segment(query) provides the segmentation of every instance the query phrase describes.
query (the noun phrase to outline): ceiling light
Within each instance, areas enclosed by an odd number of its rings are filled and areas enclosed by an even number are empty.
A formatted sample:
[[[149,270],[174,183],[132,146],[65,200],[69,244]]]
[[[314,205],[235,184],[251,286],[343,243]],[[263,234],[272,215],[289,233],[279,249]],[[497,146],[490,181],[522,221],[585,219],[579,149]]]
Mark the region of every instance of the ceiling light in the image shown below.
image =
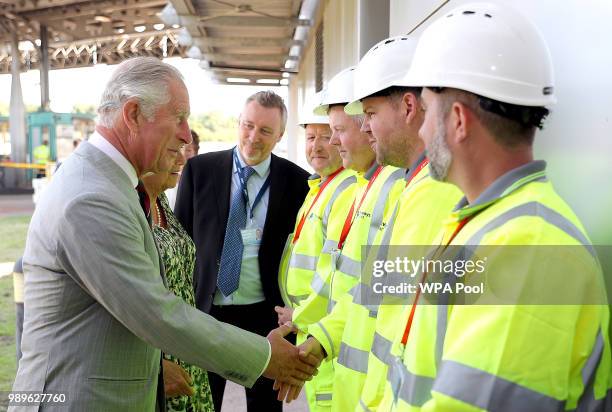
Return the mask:
[[[226,81],[229,83],[250,83],[252,82],[248,79],[244,78],[226,78]]]
[[[179,24],[174,24],[173,23],[172,28],[177,29],[181,27]]]
[[[125,29],[123,28],[116,28],[115,31],[117,34],[123,34],[125,31]]]
[[[256,80],[256,83],[261,84],[278,84],[279,82],[279,80],[277,79],[260,79]]]
[[[96,22],[105,23],[109,23],[113,20],[108,16],[103,14],[97,14],[93,17]]]
[[[193,46],[189,48],[186,54],[187,57],[198,60],[201,59],[202,55],[201,51],[197,46]]]
[[[279,84],[283,86],[287,86],[289,84],[289,80],[285,78],[286,79],[281,79],[279,83]]]
[[[191,36],[189,32],[186,28],[182,28],[179,32],[177,38],[179,45],[186,47],[190,46],[193,42],[193,38]]]
[[[168,3],[162,10],[159,14],[160,20],[167,25],[173,26],[176,25],[178,26],[180,22],[179,16],[176,10],[171,3]]]
[[[138,26],[134,26],[134,31],[135,31],[139,33],[144,32],[146,30],[146,26],[144,25],[140,25]]]
[[[164,29],[165,25],[162,23],[156,23],[158,24],[154,24],[153,27],[154,29],[159,31],[160,30]]]
[[[282,75],[283,78],[288,78],[290,77],[290,73],[286,72],[283,72]]]

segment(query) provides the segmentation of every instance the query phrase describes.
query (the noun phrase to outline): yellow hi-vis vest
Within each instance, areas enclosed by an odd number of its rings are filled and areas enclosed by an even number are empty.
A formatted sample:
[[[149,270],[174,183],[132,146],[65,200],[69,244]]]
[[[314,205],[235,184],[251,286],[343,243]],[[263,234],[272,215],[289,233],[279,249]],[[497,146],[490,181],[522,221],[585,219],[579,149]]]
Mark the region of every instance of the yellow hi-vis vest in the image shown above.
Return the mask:
[[[33,153],[34,163],[41,164],[45,164],[49,162],[50,158],[50,150],[48,146],[44,145],[39,145],[33,149]]]
[[[397,330],[397,320],[403,311],[404,306],[397,303],[384,304],[382,296],[375,294],[378,289],[377,278],[372,278],[370,282],[360,284],[360,287],[369,289],[369,294],[361,306],[359,301],[364,299],[362,289],[355,294],[344,331],[343,344],[359,348],[364,352],[359,361],[364,364],[367,372],[356,411],[365,411],[376,410],[383,396],[390,357],[391,346]],[[392,259],[398,254],[409,255],[411,250],[419,245],[432,245],[443,226],[443,222],[460,199],[461,193],[454,185],[438,182],[430,177],[428,167],[415,176],[403,192],[394,215],[381,241],[381,248],[391,244],[393,249],[384,253],[383,258]],[[378,253],[377,248],[372,248],[371,253]]]
[[[334,229],[334,225],[328,225],[329,222],[344,219],[349,210],[355,196],[356,182],[356,171],[344,169],[334,177],[325,187],[317,199],[316,198],[326,180],[317,177],[308,181],[310,189],[299,212],[294,231],[287,240],[280,267],[279,276],[279,284],[282,297],[287,307],[295,308],[312,292],[311,285],[325,239],[330,235],[329,229]],[[333,375],[333,369],[330,363],[324,363],[320,367],[316,376],[305,384],[307,399],[311,411],[321,411],[328,410],[331,405],[331,386]],[[305,219],[298,238],[294,241],[301,218],[306,213]],[[297,343],[301,344],[307,336],[302,332],[298,332]]]
[[[308,180],[309,190],[304,202],[298,213],[294,231],[287,240],[281,262],[279,274],[279,284],[282,297],[286,306],[293,308],[297,307],[300,301],[308,297],[311,291],[310,286],[324,242],[327,237],[328,221],[342,219],[348,212],[353,199],[356,186],[356,172],[349,169],[344,169],[334,176],[313,205],[313,203],[326,179],[316,176]],[[305,219],[298,239],[293,241],[302,216],[309,211]]]
[[[397,320],[397,332],[392,349],[393,358],[379,411],[502,411],[541,412],[570,410],[609,411],[611,360],[608,332],[609,314],[605,297],[597,304],[520,304],[458,304],[454,304],[447,295],[438,295],[437,304],[416,304],[412,325],[405,348],[402,342],[410,308]],[[499,269],[488,274],[487,287],[496,286],[495,293],[518,291],[518,295],[534,293],[549,298],[547,287],[529,290],[528,286],[541,281],[559,293],[604,294],[600,268],[592,247],[581,224],[570,208],[558,195],[545,176],[545,162],[535,161],[515,169],[500,177],[471,204],[462,199],[443,231],[441,245],[446,245],[451,238],[450,247],[468,245],[476,258],[494,246],[502,265],[497,265],[495,254],[489,256],[485,266]],[[569,268],[573,276],[567,277],[569,292],[556,287],[557,268]],[[549,245],[559,248],[559,253],[542,261],[531,257]],[[500,256],[508,253],[520,263],[532,263],[537,270],[531,271],[529,266],[517,266]],[[497,285],[496,273],[516,281]],[[514,247],[523,247],[524,253],[513,254]],[[463,279],[469,284],[471,273]]]
[[[329,290],[330,302],[326,315],[332,312],[337,301],[340,307],[345,306],[339,302],[351,296],[349,292],[359,283],[361,274],[361,262],[365,248],[374,243],[375,238],[383,232],[405,185],[405,170],[390,166],[385,166],[367,194],[362,206],[355,214],[355,221],[347,237],[341,254],[338,258],[338,263],[336,269],[332,267],[328,270],[325,283]],[[332,410],[347,410],[345,406],[345,393],[353,382],[344,382],[345,387],[340,392],[336,390],[337,377],[340,370],[345,367],[345,353],[339,345],[341,334],[335,339],[329,333],[336,334],[334,316],[329,315],[308,326],[308,333],[312,334],[324,347],[331,362],[336,358],[334,377],[334,388],[332,396]],[[337,246],[337,241],[329,246],[328,251]],[[361,198],[358,194],[356,202]]]

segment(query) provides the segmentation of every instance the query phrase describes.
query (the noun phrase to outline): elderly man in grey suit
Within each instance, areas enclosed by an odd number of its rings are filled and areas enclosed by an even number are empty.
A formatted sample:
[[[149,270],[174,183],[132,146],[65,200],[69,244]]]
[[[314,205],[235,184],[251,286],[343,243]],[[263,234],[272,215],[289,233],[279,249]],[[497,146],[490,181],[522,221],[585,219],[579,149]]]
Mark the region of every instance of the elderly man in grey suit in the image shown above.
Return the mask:
[[[90,141],[82,143],[55,175],[32,218],[23,259],[25,276],[25,319],[22,348],[23,353],[13,390],[65,394],[65,401],[51,403],[39,396],[25,408],[15,407],[16,411],[56,410],[67,411],[151,411],[164,409],[162,385],[158,385],[160,373],[160,349],[190,363],[219,374],[244,386],[251,386],[260,375],[298,384],[315,372],[319,360],[300,352],[283,338],[290,331],[287,326],[273,331],[265,338],[218,321],[185,303],[166,289],[163,270],[150,228],[136,189],[139,177],[147,173],[169,170],[182,146],[192,141],[188,124],[189,97],[181,75],[176,69],[153,58],[134,58],[119,65],[108,84],[99,107],[100,121]]]

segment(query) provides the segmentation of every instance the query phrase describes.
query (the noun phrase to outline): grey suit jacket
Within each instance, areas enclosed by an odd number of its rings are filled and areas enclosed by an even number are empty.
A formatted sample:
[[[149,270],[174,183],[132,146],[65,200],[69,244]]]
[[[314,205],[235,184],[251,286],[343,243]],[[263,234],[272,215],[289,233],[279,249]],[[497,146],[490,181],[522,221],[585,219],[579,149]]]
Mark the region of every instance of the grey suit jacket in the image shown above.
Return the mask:
[[[24,257],[25,287],[25,319],[22,348],[23,352],[13,390],[66,393],[67,403],[54,405],[46,404],[14,410],[109,411],[154,411],[161,349],[187,362],[217,373],[244,386],[251,386],[262,372],[269,355],[269,345],[266,339],[221,322],[188,305],[167,290],[162,279],[157,249],[137,196],[127,175],[105,154],[85,141],[58,171],[38,204],[30,225]]]

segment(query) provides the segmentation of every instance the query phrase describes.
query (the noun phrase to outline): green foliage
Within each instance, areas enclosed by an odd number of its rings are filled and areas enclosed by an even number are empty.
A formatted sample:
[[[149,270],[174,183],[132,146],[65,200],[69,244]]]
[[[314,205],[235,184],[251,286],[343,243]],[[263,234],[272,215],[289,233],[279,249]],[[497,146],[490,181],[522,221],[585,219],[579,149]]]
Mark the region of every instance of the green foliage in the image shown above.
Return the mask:
[[[15,304],[13,298],[13,293],[12,276],[0,277],[0,391],[10,391],[16,372],[15,325]],[[0,398],[0,410],[7,406]]]
[[[200,138],[200,141],[213,141],[232,142],[236,140],[238,120],[235,116],[228,116],[222,113],[216,112],[209,112],[207,113],[192,115],[189,120],[190,127],[197,132]]]
[[[25,245],[26,236],[31,216],[16,216],[0,217],[0,263],[5,262],[13,262],[22,256]]]
[[[78,113],[96,115],[97,111],[95,105],[89,104],[75,104],[73,107],[72,112],[74,113]]]
[[[9,103],[1,102],[0,103],[0,116],[6,116],[8,117],[10,113],[10,107]],[[38,111],[39,106],[34,104],[26,104],[25,107],[27,113],[35,112]]]

